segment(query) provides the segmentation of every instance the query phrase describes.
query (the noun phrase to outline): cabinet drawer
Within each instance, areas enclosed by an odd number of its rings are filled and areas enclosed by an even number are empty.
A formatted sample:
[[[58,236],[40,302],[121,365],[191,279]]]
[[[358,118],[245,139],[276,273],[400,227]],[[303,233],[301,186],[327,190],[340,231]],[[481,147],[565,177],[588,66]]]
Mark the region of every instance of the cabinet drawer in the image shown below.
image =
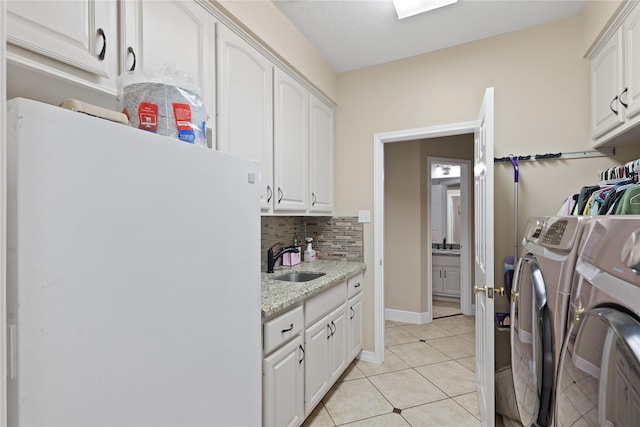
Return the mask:
[[[432,256],[432,265],[435,266],[446,266],[459,267],[460,265],[460,257],[458,256],[434,256],[436,255]]]
[[[363,275],[364,274],[360,273],[359,274],[349,279],[348,280],[348,298],[350,298],[355,295],[361,292],[363,288],[364,284]]]
[[[310,325],[319,318],[329,313],[333,309],[346,301],[347,297],[347,282],[345,281],[324,292],[305,303],[305,325]]]
[[[267,354],[296,335],[303,330],[303,310],[301,306],[265,323],[263,333],[263,340],[264,352]]]

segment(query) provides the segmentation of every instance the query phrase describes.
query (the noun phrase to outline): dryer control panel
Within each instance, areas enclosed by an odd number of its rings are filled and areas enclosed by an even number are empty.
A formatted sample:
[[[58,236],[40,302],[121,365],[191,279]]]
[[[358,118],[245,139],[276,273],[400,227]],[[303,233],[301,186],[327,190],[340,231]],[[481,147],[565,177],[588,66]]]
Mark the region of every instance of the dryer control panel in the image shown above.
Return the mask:
[[[562,219],[550,223],[548,229],[544,233],[542,239],[542,243],[556,246],[560,244],[568,225],[568,220]]]

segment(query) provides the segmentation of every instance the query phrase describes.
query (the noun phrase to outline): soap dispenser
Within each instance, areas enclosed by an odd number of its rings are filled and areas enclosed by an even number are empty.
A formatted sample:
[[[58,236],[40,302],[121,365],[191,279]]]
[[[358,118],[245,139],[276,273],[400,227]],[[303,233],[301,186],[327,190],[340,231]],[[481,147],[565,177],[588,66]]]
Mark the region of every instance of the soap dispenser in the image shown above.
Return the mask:
[[[307,248],[304,252],[304,261],[309,262],[314,262],[316,259],[316,251],[312,249],[312,243],[313,239],[306,236],[305,240],[307,244]]]

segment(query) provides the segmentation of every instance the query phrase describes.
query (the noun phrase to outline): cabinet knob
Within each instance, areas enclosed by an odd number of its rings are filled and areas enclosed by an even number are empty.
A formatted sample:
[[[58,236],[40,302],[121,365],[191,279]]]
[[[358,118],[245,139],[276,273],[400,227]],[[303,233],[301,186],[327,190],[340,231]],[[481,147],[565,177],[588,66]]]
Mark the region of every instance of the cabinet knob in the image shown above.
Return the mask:
[[[103,46],[101,51],[98,55],[98,60],[103,61],[105,57],[107,44],[106,37],[104,30],[100,27],[97,31],[98,35],[102,37],[103,41]]]

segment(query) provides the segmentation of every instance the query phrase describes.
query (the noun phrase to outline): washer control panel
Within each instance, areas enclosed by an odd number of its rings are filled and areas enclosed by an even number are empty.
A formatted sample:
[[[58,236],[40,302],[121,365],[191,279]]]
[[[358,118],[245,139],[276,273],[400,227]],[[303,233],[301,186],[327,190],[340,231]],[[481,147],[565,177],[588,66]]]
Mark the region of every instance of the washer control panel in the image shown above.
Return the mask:
[[[558,220],[551,223],[548,228],[544,233],[542,239],[542,243],[550,245],[559,245],[561,242],[568,225],[568,220],[562,219],[563,220]]]

